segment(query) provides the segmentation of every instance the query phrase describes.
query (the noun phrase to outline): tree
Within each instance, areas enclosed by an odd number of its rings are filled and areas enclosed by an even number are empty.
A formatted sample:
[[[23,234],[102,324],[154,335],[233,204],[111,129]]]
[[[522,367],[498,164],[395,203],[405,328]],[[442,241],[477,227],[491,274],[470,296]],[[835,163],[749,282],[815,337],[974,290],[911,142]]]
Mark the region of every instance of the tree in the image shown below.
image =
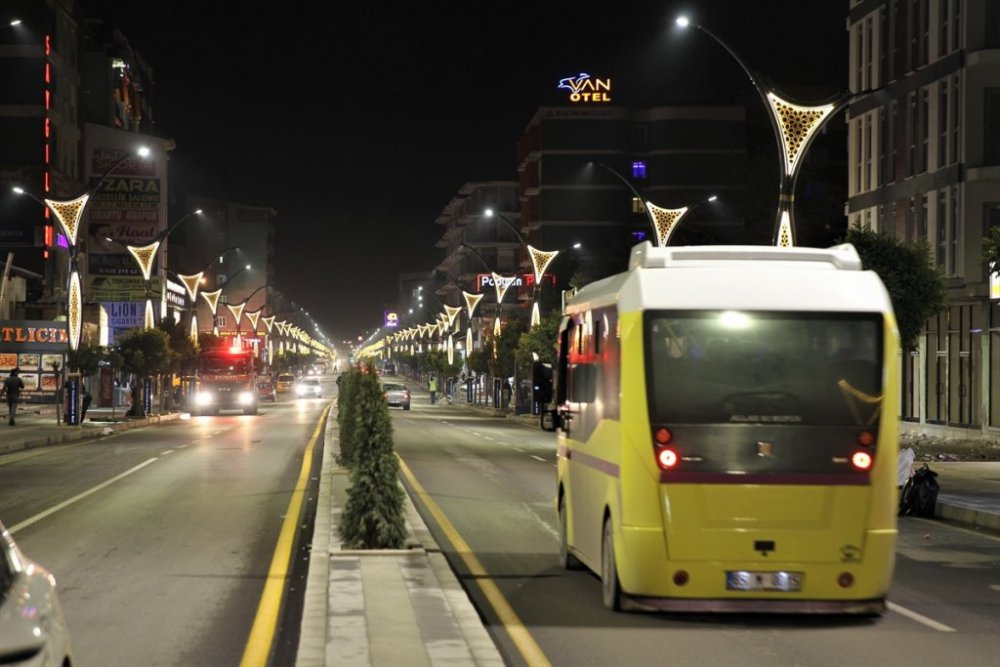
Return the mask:
[[[157,328],[167,334],[169,348],[172,352],[170,372],[182,375],[187,375],[191,374],[197,362],[199,346],[191,339],[190,335],[180,323],[171,319],[162,319]]]
[[[339,529],[341,537],[348,548],[359,549],[397,549],[403,546],[406,535],[403,505],[404,495],[398,481],[399,464],[394,452],[391,418],[373,365],[369,365],[366,373],[358,373],[356,392],[352,400],[358,404],[358,418],[355,424],[357,431],[354,436],[357,449],[354,464],[350,472],[351,484]]]
[[[556,356],[556,346],[558,330],[563,315],[559,312],[552,312],[541,320],[539,324],[521,335],[515,354],[517,367],[530,376],[530,371],[535,360],[546,363],[554,364]]]
[[[135,375],[137,381],[133,391],[133,404],[130,415],[143,417],[144,413],[141,389],[145,379],[167,371],[173,362],[173,354],[170,349],[168,335],[160,329],[137,329],[129,330],[119,343],[118,348],[123,360],[123,370]]]
[[[928,319],[941,311],[945,302],[945,281],[941,270],[932,262],[929,243],[924,238],[912,243],[906,243],[870,230],[852,227],[847,233],[845,241],[853,245],[861,258],[863,267],[875,271],[879,276],[889,292],[899,329],[902,349],[909,351],[916,349],[919,335]]]

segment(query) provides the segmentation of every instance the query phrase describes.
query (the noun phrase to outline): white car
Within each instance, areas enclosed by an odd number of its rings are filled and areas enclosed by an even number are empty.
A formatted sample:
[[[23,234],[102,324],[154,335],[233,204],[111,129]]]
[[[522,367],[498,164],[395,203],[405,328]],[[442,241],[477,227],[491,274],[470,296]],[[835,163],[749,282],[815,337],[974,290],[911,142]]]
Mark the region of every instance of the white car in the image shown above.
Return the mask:
[[[64,667],[72,664],[70,637],[58,599],[55,578],[46,570],[26,557],[19,549],[5,527],[0,522],[0,665],[18,667],[50,665]]]
[[[319,380],[314,377],[308,377],[302,379],[296,384],[295,389],[296,396],[301,398],[310,397],[322,397],[322,388]]]

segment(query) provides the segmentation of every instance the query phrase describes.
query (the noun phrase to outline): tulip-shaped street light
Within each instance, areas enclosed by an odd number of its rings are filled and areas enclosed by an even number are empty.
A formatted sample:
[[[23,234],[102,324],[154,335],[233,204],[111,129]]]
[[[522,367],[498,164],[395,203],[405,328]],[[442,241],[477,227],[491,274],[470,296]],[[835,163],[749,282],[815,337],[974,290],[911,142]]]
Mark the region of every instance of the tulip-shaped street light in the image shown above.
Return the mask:
[[[53,214],[69,244],[70,267],[67,288],[67,325],[70,351],[78,350],[82,328],[83,299],[78,266],[78,235],[81,220],[92,195],[97,192],[107,178],[123,164],[137,155],[142,158],[148,157],[151,151],[145,146],[138,148],[136,153],[127,152],[102,174],[95,184],[80,196],[70,200],[60,200],[47,197],[41,198],[20,187],[13,187],[14,193],[27,195],[40,203]]]
[[[793,218],[794,192],[800,166],[810,144],[822,126],[849,102],[851,96],[849,92],[838,95],[833,101],[811,106],[796,104],[780,96],[773,90],[765,87],[730,46],[704,26],[693,22],[684,15],[675,19],[675,24],[682,29],[692,26],[707,35],[726,50],[748,77],[767,109],[779,151],[779,196],[774,241],[776,246],[787,247],[794,246],[794,229]]]
[[[494,324],[494,336],[499,336],[501,328],[500,324],[502,308],[502,300],[509,288],[516,280],[516,275],[508,278],[496,273],[482,255],[474,248],[462,242],[458,248],[471,251],[480,261],[486,270],[490,272],[492,277],[497,299],[496,303],[497,307],[497,312]]]
[[[560,251],[544,251],[529,245],[511,221],[501,214],[488,208],[485,212],[487,218],[495,216],[507,224],[527,250],[532,263],[534,275],[533,300],[530,324],[531,328],[540,324],[540,309],[539,305],[540,287],[545,271]]]

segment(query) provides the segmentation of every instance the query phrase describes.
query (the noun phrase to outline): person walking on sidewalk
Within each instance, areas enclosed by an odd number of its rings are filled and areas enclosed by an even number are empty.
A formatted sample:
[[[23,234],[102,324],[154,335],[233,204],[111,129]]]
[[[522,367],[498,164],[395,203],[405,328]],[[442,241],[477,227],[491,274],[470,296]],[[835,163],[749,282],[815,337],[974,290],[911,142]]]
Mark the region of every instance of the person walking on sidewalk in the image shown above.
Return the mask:
[[[0,393],[6,396],[8,408],[8,420],[10,426],[14,426],[17,404],[20,398],[20,393],[24,386],[23,380],[19,376],[19,368],[14,368],[3,382],[3,387]]]
[[[430,394],[430,403],[433,405],[436,401],[436,395],[438,387],[438,381],[436,376],[432,375],[429,380],[429,384],[428,386]]]

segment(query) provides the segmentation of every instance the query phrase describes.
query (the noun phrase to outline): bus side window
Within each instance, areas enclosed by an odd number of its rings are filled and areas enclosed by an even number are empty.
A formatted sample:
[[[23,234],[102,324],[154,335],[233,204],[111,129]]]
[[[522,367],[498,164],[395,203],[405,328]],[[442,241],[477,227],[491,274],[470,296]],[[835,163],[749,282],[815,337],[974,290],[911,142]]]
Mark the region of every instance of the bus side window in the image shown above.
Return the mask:
[[[586,403],[590,403],[594,401],[596,397],[596,377],[598,369],[596,365],[592,364],[582,364],[574,364],[570,369],[570,390],[569,400],[573,402]]]
[[[567,325],[559,334],[558,355],[555,372],[555,404],[558,406],[567,402],[568,364],[570,333],[571,325]]]

